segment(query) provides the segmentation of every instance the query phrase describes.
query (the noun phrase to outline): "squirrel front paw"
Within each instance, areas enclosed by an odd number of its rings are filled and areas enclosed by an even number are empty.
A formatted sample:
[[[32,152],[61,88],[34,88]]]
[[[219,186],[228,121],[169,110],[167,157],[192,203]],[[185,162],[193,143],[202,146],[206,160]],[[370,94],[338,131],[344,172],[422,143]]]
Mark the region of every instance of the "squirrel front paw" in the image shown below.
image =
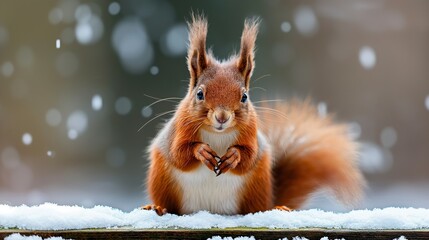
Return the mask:
[[[215,172],[217,175],[218,170],[219,170],[217,158],[218,160],[219,158],[214,150],[212,150],[208,144],[203,143],[199,143],[195,146],[194,151],[194,155],[196,159],[197,159],[206,165],[210,170]]]
[[[233,169],[236,167],[241,160],[241,158],[240,151],[235,147],[230,147],[226,153],[220,160],[218,168],[219,168],[217,175],[218,176],[223,173],[226,173],[228,170]]]

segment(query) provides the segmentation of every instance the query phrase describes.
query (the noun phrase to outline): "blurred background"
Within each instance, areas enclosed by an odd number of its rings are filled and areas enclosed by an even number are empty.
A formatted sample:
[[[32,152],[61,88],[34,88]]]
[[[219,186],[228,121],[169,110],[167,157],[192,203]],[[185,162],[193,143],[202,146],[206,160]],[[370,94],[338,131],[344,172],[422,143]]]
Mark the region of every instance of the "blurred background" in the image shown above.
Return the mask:
[[[263,20],[257,43],[256,66],[251,96],[253,100],[311,96],[320,113],[335,112],[338,120],[349,124],[350,136],[362,143],[359,164],[368,179],[368,185],[366,197],[359,208],[396,206],[429,207],[429,91],[429,1],[422,0],[402,1],[345,1],[335,0],[313,1],[196,1],[145,0],[107,1],[61,0],[57,1],[1,0],[0,5],[0,204],[20,205],[25,204],[33,205],[48,201],[60,204],[75,204],[90,207],[98,204],[107,205],[129,211],[148,201],[145,194],[144,181],[148,163],[145,150],[150,140],[168,116],[157,118],[138,131],[143,125],[159,114],[174,109],[176,102],[166,102],[150,105],[158,98],[183,97],[186,91],[188,75],[185,58],[187,44],[187,21],[192,10],[206,13],[209,20],[208,47],[212,46],[215,56],[223,60],[238,49],[244,18],[258,16]],[[330,199],[318,194],[306,207],[315,207],[327,210],[342,210]]]

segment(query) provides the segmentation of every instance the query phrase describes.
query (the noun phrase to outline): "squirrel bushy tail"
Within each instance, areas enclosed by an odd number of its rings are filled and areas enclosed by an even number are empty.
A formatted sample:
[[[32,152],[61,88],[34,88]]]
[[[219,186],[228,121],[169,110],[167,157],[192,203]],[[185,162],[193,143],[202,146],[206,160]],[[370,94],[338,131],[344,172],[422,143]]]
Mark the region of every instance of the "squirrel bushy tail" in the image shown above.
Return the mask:
[[[272,147],[273,160],[274,200],[275,205],[284,205],[292,209],[300,208],[315,191],[326,188],[330,190],[335,194],[336,198],[346,205],[353,205],[359,202],[364,180],[357,166],[356,160],[357,156],[357,144],[348,137],[346,125],[334,123],[331,116],[319,116],[317,109],[308,100],[304,101],[293,100],[289,103],[279,103],[272,107],[273,111],[263,110],[258,112],[261,129],[266,136]],[[279,113],[285,114],[280,117]]]

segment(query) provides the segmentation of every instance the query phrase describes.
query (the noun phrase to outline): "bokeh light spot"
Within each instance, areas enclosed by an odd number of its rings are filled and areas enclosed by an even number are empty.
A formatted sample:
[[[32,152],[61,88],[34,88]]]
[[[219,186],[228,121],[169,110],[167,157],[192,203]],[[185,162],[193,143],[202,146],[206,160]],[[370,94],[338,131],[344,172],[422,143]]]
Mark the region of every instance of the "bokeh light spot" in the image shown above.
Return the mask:
[[[425,106],[428,111],[429,109],[429,95],[427,96],[426,97],[425,102]]]
[[[86,113],[80,110],[78,110],[72,113],[71,113],[67,120],[67,127],[69,130],[72,129],[80,133],[84,132],[86,130],[88,123],[88,119]]]
[[[188,33],[187,26],[184,24],[177,24],[169,29],[165,35],[162,42],[161,49],[163,50],[164,54],[171,56],[178,56],[183,55],[186,53],[187,47],[187,43]]]
[[[311,36],[315,34],[318,30],[318,21],[316,16],[312,8],[308,6],[301,6],[296,9],[294,13],[294,20],[295,26],[299,33],[300,33],[305,36]]]
[[[291,31],[292,26],[291,26],[290,22],[284,21],[286,22],[282,22],[281,24],[281,28],[282,32],[283,32],[287,33]]]
[[[53,8],[49,13],[48,18],[50,23],[54,25],[58,24],[63,20],[64,16],[62,9],[58,8]]]
[[[101,96],[97,94],[92,97],[91,104],[93,110],[96,111],[100,110],[102,108],[103,104],[103,100]]]
[[[119,13],[121,8],[120,9],[120,4],[117,2],[113,2],[109,4],[108,9],[108,10],[111,15],[117,15]]]
[[[49,109],[47,113],[46,114],[45,118],[47,123],[51,126],[57,126],[61,123],[62,119],[62,116],[60,112],[56,109]]]
[[[112,35],[112,40],[113,46],[120,59],[122,65],[127,72],[134,74],[140,74],[146,71],[153,59],[153,49],[146,31],[146,29],[143,24],[139,19],[135,18],[127,18],[122,20],[114,27]]]
[[[391,167],[393,159],[392,154],[387,150],[382,148],[376,144],[369,142],[364,142],[360,144],[359,159],[359,165],[361,169],[365,172],[370,173],[385,172]]]
[[[78,136],[78,132],[74,129],[69,129],[68,132],[68,138],[72,140],[75,140]]]
[[[153,111],[151,107],[149,106],[145,107],[143,107],[141,111],[141,115],[146,118],[151,116],[153,113]]]
[[[125,115],[129,113],[130,112],[132,108],[132,104],[129,98],[125,97],[121,97],[117,99],[115,103],[115,109],[117,113],[121,115]]]
[[[31,134],[29,133],[24,133],[22,137],[22,141],[24,145],[28,145],[32,144],[33,140],[33,138]]]
[[[364,46],[360,49],[359,54],[359,61],[363,68],[368,70],[373,69],[376,63],[376,55],[374,49],[368,46]]]
[[[1,154],[1,162],[4,167],[8,169],[14,169],[18,167],[19,167],[21,160],[20,162],[20,157],[18,151],[13,147],[8,147],[4,148]]]
[[[387,127],[381,130],[380,139],[383,146],[387,148],[391,148],[392,147],[396,144],[397,140],[397,133],[395,129],[391,127]]]
[[[156,66],[152,66],[150,69],[150,73],[153,75],[157,75],[159,72],[159,68]]]
[[[75,31],[76,38],[80,44],[87,45],[96,42],[101,39],[104,30],[104,26],[102,21],[98,15],[93,14],[90,7],[86,4],[82,4],[76,9],[75,16],[77,22]]]
[[[1,67],[1,72],[4,77],[10,77],[14,72],[14,65],[10,62],[9,61],[4,63],[3,63]]]

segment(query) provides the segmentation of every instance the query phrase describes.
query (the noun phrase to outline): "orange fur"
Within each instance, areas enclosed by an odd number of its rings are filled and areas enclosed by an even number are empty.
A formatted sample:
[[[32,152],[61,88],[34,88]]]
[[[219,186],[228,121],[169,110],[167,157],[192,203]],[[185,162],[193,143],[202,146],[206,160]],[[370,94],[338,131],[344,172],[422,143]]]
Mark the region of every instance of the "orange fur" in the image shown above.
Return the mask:
[[[281,104],[274,107],[274,112],[282,112],[288,116],[287,121],[264,111],[259,112],[259,117],[247,95],[250,80],[254,67],[254,50],[256,37],[258,30],[258,20],[246,20],[242,36],[240,54],[222,63],[206,52],[207,23],[203,17],[193,16],[189,28],[188,68],[190,73],[190,80],[188,93],[178,106],[174,115],[154,140],[149,150],[151,161],[147,182],[149,195],[154,204],[146,206],[145,209],[155,209],[159,215],[168,212],[182,214],[200,210],[211,210],[223,214],[244,214],[276,208],[285,210],[299,208],[311,193],[322,187],[330,187],[339,199],[348,203],[358,199],[363,178],[354,163],[356,145],[346,137],[345,126],[333,124],[330,118],[320,118],[309,103]]]
[[[243,194],[240,203],[240,207],[239,214],[255,213],[255,212],[268,210],[273,208],[273,194],[271,170],[271,156],[267,150],[261,157],[256,166],[253,166],[253,173],[248,178],[246,186],[243,190]]]
[[[148,193],[151,197],[153,202],[157,205],[167,209],[171,213],[180,214],[180,207],[178,203],[181,201],[181,195],[180,190],[174,182],[171,176],[171,166],[165,162],[166,160],[159,151],[155,150],[151,152],[151,159],[156,159],[156,161],[152,161],[149,170],[147,186],[148,184]]]

